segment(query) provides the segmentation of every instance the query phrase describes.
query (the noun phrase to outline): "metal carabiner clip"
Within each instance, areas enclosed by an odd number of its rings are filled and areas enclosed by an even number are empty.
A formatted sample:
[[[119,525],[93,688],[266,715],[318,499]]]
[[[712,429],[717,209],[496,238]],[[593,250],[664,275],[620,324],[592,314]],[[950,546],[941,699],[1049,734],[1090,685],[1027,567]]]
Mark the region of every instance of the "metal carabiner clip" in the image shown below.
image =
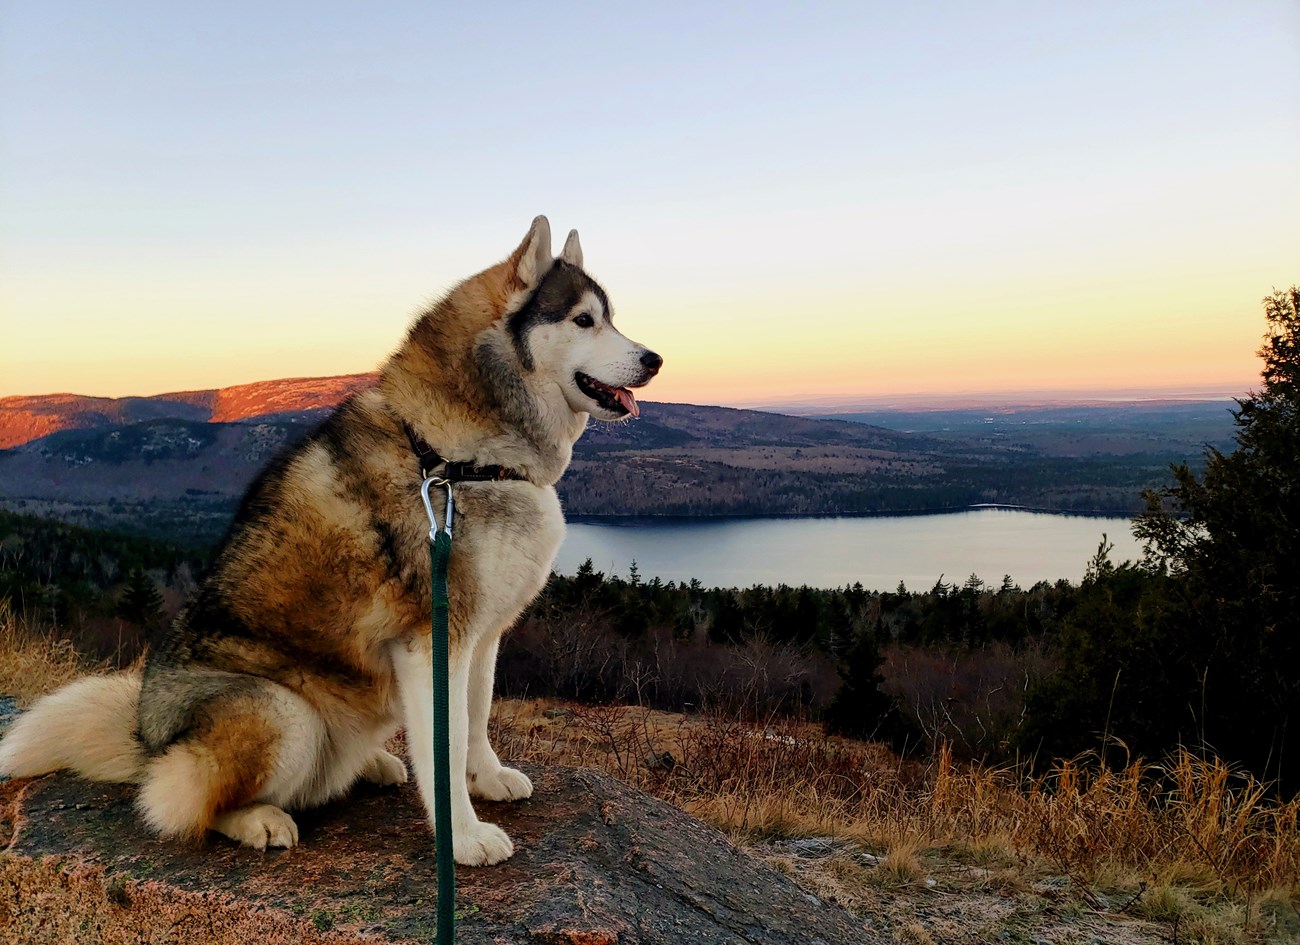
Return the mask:
[[[442,477],[430,476],[423,480],[421,488],[421,495],[431,526],[428,537],[431,542],[435,540],[436,535],[439,530],[439,524],[432,503],[430,495],[430,488],[434,486],[444,486],[446,490],[445,522],[441,530],[451,537],[454,512],[454,503],[452,485],[451,481]]]

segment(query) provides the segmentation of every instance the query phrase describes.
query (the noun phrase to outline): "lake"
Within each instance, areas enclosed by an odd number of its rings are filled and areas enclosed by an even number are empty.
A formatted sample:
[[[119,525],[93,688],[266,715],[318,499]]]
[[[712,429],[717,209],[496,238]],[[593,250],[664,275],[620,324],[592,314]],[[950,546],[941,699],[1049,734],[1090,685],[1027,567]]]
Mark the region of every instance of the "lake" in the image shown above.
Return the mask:
[[[589,557],[597,570],[626,577],[633,559],[643,580],[653,577],[681,582],[697,577],[705,586],[800,585],[835,587],[860,582],[870,590],[894,590],[902,579],[910,590],[928,590],[942,574],[946,582],[962,583],[973,573],[994,586],[1007,574],[1025,589],[1040,580],[1068,579],[1077,583],[1105,534],[1114,545],[1111,561],[1141,560],[1141,547],[1131,535],[1130,520],[989,508],[942,514],[899,516],[744,519],[695,519],[571,522],[555,570],[570,575]]]

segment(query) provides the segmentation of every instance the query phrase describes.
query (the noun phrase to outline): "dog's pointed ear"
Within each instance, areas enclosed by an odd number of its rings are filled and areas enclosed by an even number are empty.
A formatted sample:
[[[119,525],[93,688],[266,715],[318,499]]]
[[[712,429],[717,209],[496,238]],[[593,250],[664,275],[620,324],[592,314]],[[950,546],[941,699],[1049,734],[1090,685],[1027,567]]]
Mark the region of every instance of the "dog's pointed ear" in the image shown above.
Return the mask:
[[[536,288],[553,264],[554,260],[551,254],[551,237],[549,223],[545,216],[537,216],[533,221],[529,231],[523,241],[508,260],[511,275],[521,288],[530,291]]]
[[[578,268],[583,268],[583,254],[579,239],[579,232],[575,229],[570,231],[567,238],[560,257],[561,260]]]

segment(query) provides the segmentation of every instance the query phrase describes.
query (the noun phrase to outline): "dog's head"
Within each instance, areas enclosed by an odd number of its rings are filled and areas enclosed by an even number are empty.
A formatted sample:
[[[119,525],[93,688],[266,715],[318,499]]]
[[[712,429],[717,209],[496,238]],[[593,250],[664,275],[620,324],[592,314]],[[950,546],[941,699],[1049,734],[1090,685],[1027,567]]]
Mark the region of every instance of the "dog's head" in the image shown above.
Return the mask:
[[[465,280],[415,320],[406,339],[381,371],[380,386],[386,401],[426,439],[449,456],[510,466],[540,481],[556,482],[570,461],[572,448],[591,415],[606,422],[640,414],[632,389],[646,385],[659,371],[663,359],[615,329],[607,293],[583,269],[583,256],[576,231],[570,234],[559,257],[552,256],[549,223],[537,216],[521,244],[507,259]]]
[[[508,296],[505,326],[521,370],[544,386],[555,385],[574,414],[586,413],[605,421],[640,415],[632,389],[646,385],[657,374],[663,359],[648,348],[625,337],[613,324],[613,311],[604,289],[583,270],[583,255],[576,229],[570,233],[559,257],[552,257],[549,224],[544,216],[535,218],[527,236],[505,263]]]

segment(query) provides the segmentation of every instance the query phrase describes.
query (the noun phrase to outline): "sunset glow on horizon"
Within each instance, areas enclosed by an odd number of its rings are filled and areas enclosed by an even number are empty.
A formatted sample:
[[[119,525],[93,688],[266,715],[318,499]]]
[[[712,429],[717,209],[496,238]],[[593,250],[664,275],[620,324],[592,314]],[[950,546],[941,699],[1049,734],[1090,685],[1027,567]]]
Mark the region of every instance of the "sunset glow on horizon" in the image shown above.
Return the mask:
[[[1263,296],[1300,280],[1300,10],[1290,2],[1052,6],[897,5],[549,7],[545,16],[508,4],[439,11],[409,2],[361,9],[334,3],[274,10],[243,2],[206,9],[55,1],[0,13],[0,187],[0,396],[60,392],[121,396],[375,370],[418,310],[455,282],[505,257],[541,212],[558,234],[579,228],[589,271],[608,288],[620,328],[666,357],[648,400],[735,404],[934,393],[1186,388],[1244,391],[1258,382]]]

